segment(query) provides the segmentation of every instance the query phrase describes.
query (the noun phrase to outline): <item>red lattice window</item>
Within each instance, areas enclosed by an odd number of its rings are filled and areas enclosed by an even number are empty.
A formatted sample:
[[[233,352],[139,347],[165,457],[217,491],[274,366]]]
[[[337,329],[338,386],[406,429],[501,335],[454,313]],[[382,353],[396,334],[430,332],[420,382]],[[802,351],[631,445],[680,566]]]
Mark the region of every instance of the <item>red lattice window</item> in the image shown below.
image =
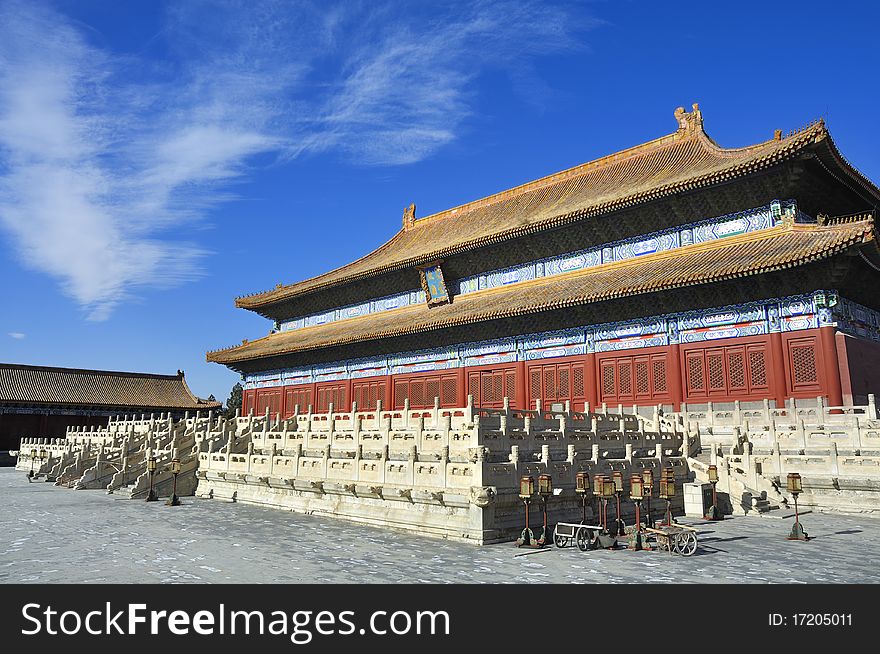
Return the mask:
[[[426,395],[425,399],[428,405],[434,405],[435,399],[439,399],[440,395],[440,378],[429,378],[426,383]]]
[[[687,385],[688,391],[705,391],[702,351],[696,354],[688,354],[686,362]]]
[[[503,373],[499,372],[492,375],[491,377],[492,393],[495,398],[494,402],[503,402],[504,393],[503,384]]]
[[[555,400],[557,397],[555,369],[548,367],[544,369],[543,377],[544,383],[544,392],[543,396],[545,400]]]
[[[454,406],[457,402],[457,380],[453,377],[445,377],[441,379],[440,390],[441,405],[448,406]]]
[[[368,382],[353,382],[352,387],[352,393],[353,399],[357,404],[358,410],[370,410],[375,409],[378,400],[384,399],[385,393],[385,381],[370,381]]]
[[[636,396],[650,396],[651,394],[649,379],[648,364],[648,360],[636,360],[635,365],[636,391]]]
[[[531,401],[530,409],[534,407],[534,400],[540,399],[542,395],[541,388],[541,373],[540,368],[535,368],[530,371],[529,378],[529,397]]]
[[[606,397],[616,396],[615,377],[615,365],[612,363],[602,365],[602,394],[603,398]]]
[[[316,412],[327,412],[332,402],[334,412],[347,411],[345,391],[345,383],[342,384],[336,384],[328,386],[319,386],[317,392],[317,403]]]
[[[468,394],[472,396],[475,404],[479,405],[480,401],[480,377],[479,373],[471,373],[468,377]]]
[[[632,390],[632,368],[629,362],[621,362],[618,367],[619,379],[619,395],[622,397],[631,397],[633,393]]]
[[[559,366],[558,369],[559,382],[558,391],[558,398],[563,399],[568,398],[570,394],[569,376],[570,372],[568,366]]]
[[[394,408],[401,408],[404,404],[405,399],[408,397],[408,383],[405,381],[396,381],[394,384]]]
[[[482,393],[481,404],[493,404],[501,401],[501,394],[497,384],[495,383],[496,379],[495,375],[487,374],[489,375],[481,375],[482,389],[481,387]]]
[[[404,400],[408,398],[410,409],[425,409],[434,407],[435,399],[439,397],[441,407],[448,407],[455,406],[457,402],[457,375],[453,374],[435,375],[398,379],[394,380],[394,409],[401,409],[404,405]],[[479,389],[479,377],[476,373],[468,377],[469,391],[475,384],[474,401],[478,406],[480,402]]]
[[[579,398],[584,396],[584,374],[583,365],[575,365],[572,370],[573,382],[573,395]]]
[[[745,366],[745,357],[742,350],[737,350],[728,352],[728,370],[731,390],[738,389],[746,389]]]
[[[658,357],[654,357],[652,361],[652,367],[654,388],[654,392],[657,394],[667,392],[667,370],[665,358]]]
[[[512,405],[516,400],[516,372],[512,370],[505,373],[505,380],[506,390],[505,394],[509,399]]]
[[[425,394],[425,381],[421,380],[414,380],[410,382],[409,393],[410,406],[414,408],[418,407],[419,408],[427,406],[428,404],[427,398]]]
[[[299,413],[306,413],[312,403],[312,391],[309,385],[304,387],[295,387],[286,389],[285,406],[285,412],[286,416],[290,416],[294,414],[298,404]]]
[[[806,384],[817,384],[818,378],[815,351],[815,347],[812,343],[808,345],[798,346],[793,345],[790,349],[792,377],[793,384],[796,386]]]
[[[749,371],[750,387],[760,387],[766,388],[768,386],[767,381],[765,353],[763,349],[753,348],[749,348],[748,353]]]
[[[706,359],[707,363],[710,390],[726,390],[723,356],[720,352],[716,351],[711,353],[707,353]]]

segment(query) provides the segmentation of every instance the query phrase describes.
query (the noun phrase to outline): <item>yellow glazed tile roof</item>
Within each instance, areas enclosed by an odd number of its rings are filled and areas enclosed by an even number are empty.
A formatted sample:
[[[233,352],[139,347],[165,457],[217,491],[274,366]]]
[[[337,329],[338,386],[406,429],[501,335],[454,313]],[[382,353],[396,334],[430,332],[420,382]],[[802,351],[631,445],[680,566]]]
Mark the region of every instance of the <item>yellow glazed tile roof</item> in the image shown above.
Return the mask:
[[[405,212],[403,228],[385,244],[363,257],[340,268],[303,281],[236,299],[236,307],[255,309],[308,293],[399,269],[408,268],[482,246],[554,227],[590,216],[595,216],[669,195],[725,181],[768,167],[793,156],[810,144],[830,138],[823,121],[784,137],[778,131],[773,139],[748,147],[728,149],[719,146],[704,132],[699,108],[689,113],[680,108],[674,112],[680,128],[672,134],[485,198],[417,220],[413,219],[412,206]],[[852,169],[865,184],[871,184]]]
[[[161,375],[7,364],[0,364],[0,402],[125,407],[170,410],[217,409],[222,405],[218,402],[210,402],[194,396],[188,387],[182,373],[175,375]]]

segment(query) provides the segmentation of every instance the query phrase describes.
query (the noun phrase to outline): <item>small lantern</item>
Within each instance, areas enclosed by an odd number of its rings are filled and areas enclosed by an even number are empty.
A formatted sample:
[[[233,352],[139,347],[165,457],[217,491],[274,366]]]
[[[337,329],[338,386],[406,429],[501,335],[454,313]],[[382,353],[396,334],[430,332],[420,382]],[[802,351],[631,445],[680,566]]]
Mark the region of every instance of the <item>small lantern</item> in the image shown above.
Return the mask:
[[[31,457],[32,459],[36,459],[37,457],[37,451],[36,449],[32,449],[31,452]]]
[[[171,460],[171,467],[170,469],[171,473],[175,475],[180,473],[181,469],[181,462],[179,458],[176,457]]]
[[[793,494],[797,494],[802,492],[802,482],[801,477],[799,473],[788,473],[787,478],[787,490]]]
[[[610,478],[604,477],[602,481],[602,496],[606,498],[610,498],[614,496],[615,492],[615,484]]]
[[[653,473],[652,469],[647,469],[647,468],[642,471],[642,476],[643,486],[644,490],[646,490],[648,495],[650,496],[653,490]]]
[[[575,491],[579,494],[584,494],[588,493],[590,489],[589,482],[589,477],[587,471],[580,471],[576,473],[576,486]]]
[[[538,493],[543,497],[547,497],[553,494],[552,478],[551,475],[545,474],[540,474],[538,480]]]
[[[524,500],[530,498],[534,493],[534,481],[533,477],[529,476],[522,476],[520,482],[520,490],[519,494],[520,498]]]
[[[147,464],[148,471],[152,473],[156,471],[157,466],[157,462],[155,457],[153,456],[149,456]]]
[[[630,498],[635,501],[642,500],[644,495],[643,488],[644,490],[644,483],[641,475],[635,474],[631,475],[630,490]]]
[[[41,461],[47,458],[47,452],[45,448],[41,448],[39,453],[39,457]]]
[[[660,498],[670,500],[675,496],[675,481],[674,477],[670,476],[660,481]]]
[[[714,484],[718,482],[718,471],[716,465],[709,465],[708,470],[708,478],[709,482]]]
[[[622,472],[618,471],[614,471],[612,474],[612,479],[614,487],[615,492],[622,493],[624,488],[623,485],[623,477]]]

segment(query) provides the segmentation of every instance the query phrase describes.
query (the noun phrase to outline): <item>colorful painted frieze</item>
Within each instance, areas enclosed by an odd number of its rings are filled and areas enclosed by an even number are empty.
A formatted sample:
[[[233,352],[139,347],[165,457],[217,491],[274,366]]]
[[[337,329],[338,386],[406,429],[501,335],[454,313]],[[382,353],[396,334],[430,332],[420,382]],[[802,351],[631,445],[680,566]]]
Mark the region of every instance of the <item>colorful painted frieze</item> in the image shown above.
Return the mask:
[[[728,307],[646,318],[642,320],[606,324],[471,343],[380,357],[352,360],[332,365],[248,374],[244,376],[246,389],[409,373],[508,363],[622,350],[768,334],[774,332],[810,329],[828,324],[837,326],[846,333],[880,340],[880,313],[838,296],[835,292],[824,290],[809,294]]]

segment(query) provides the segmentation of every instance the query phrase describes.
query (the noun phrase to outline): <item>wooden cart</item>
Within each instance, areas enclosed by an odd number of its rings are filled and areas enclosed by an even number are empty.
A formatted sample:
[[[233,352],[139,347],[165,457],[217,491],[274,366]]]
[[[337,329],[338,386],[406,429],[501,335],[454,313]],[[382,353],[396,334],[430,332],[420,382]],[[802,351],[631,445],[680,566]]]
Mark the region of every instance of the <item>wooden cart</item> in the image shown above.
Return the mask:
[[[644,527],[642,530],[646,537],[655,542],[657,547],[682,556],[691,556],[696,552],[698,545],[697,536],[698,530],[689,526],[678,524],[659,524],[654,528]]]
[[[556,524],[554,531],[554,542],[557,547],[561,548],[565,547],[573,541],[576,546],[582,551],[594,549],[598,546],[600,532],[602,531],[602,527],[598,525],[589,525],[577,523],[569,523],[561,522]]]

